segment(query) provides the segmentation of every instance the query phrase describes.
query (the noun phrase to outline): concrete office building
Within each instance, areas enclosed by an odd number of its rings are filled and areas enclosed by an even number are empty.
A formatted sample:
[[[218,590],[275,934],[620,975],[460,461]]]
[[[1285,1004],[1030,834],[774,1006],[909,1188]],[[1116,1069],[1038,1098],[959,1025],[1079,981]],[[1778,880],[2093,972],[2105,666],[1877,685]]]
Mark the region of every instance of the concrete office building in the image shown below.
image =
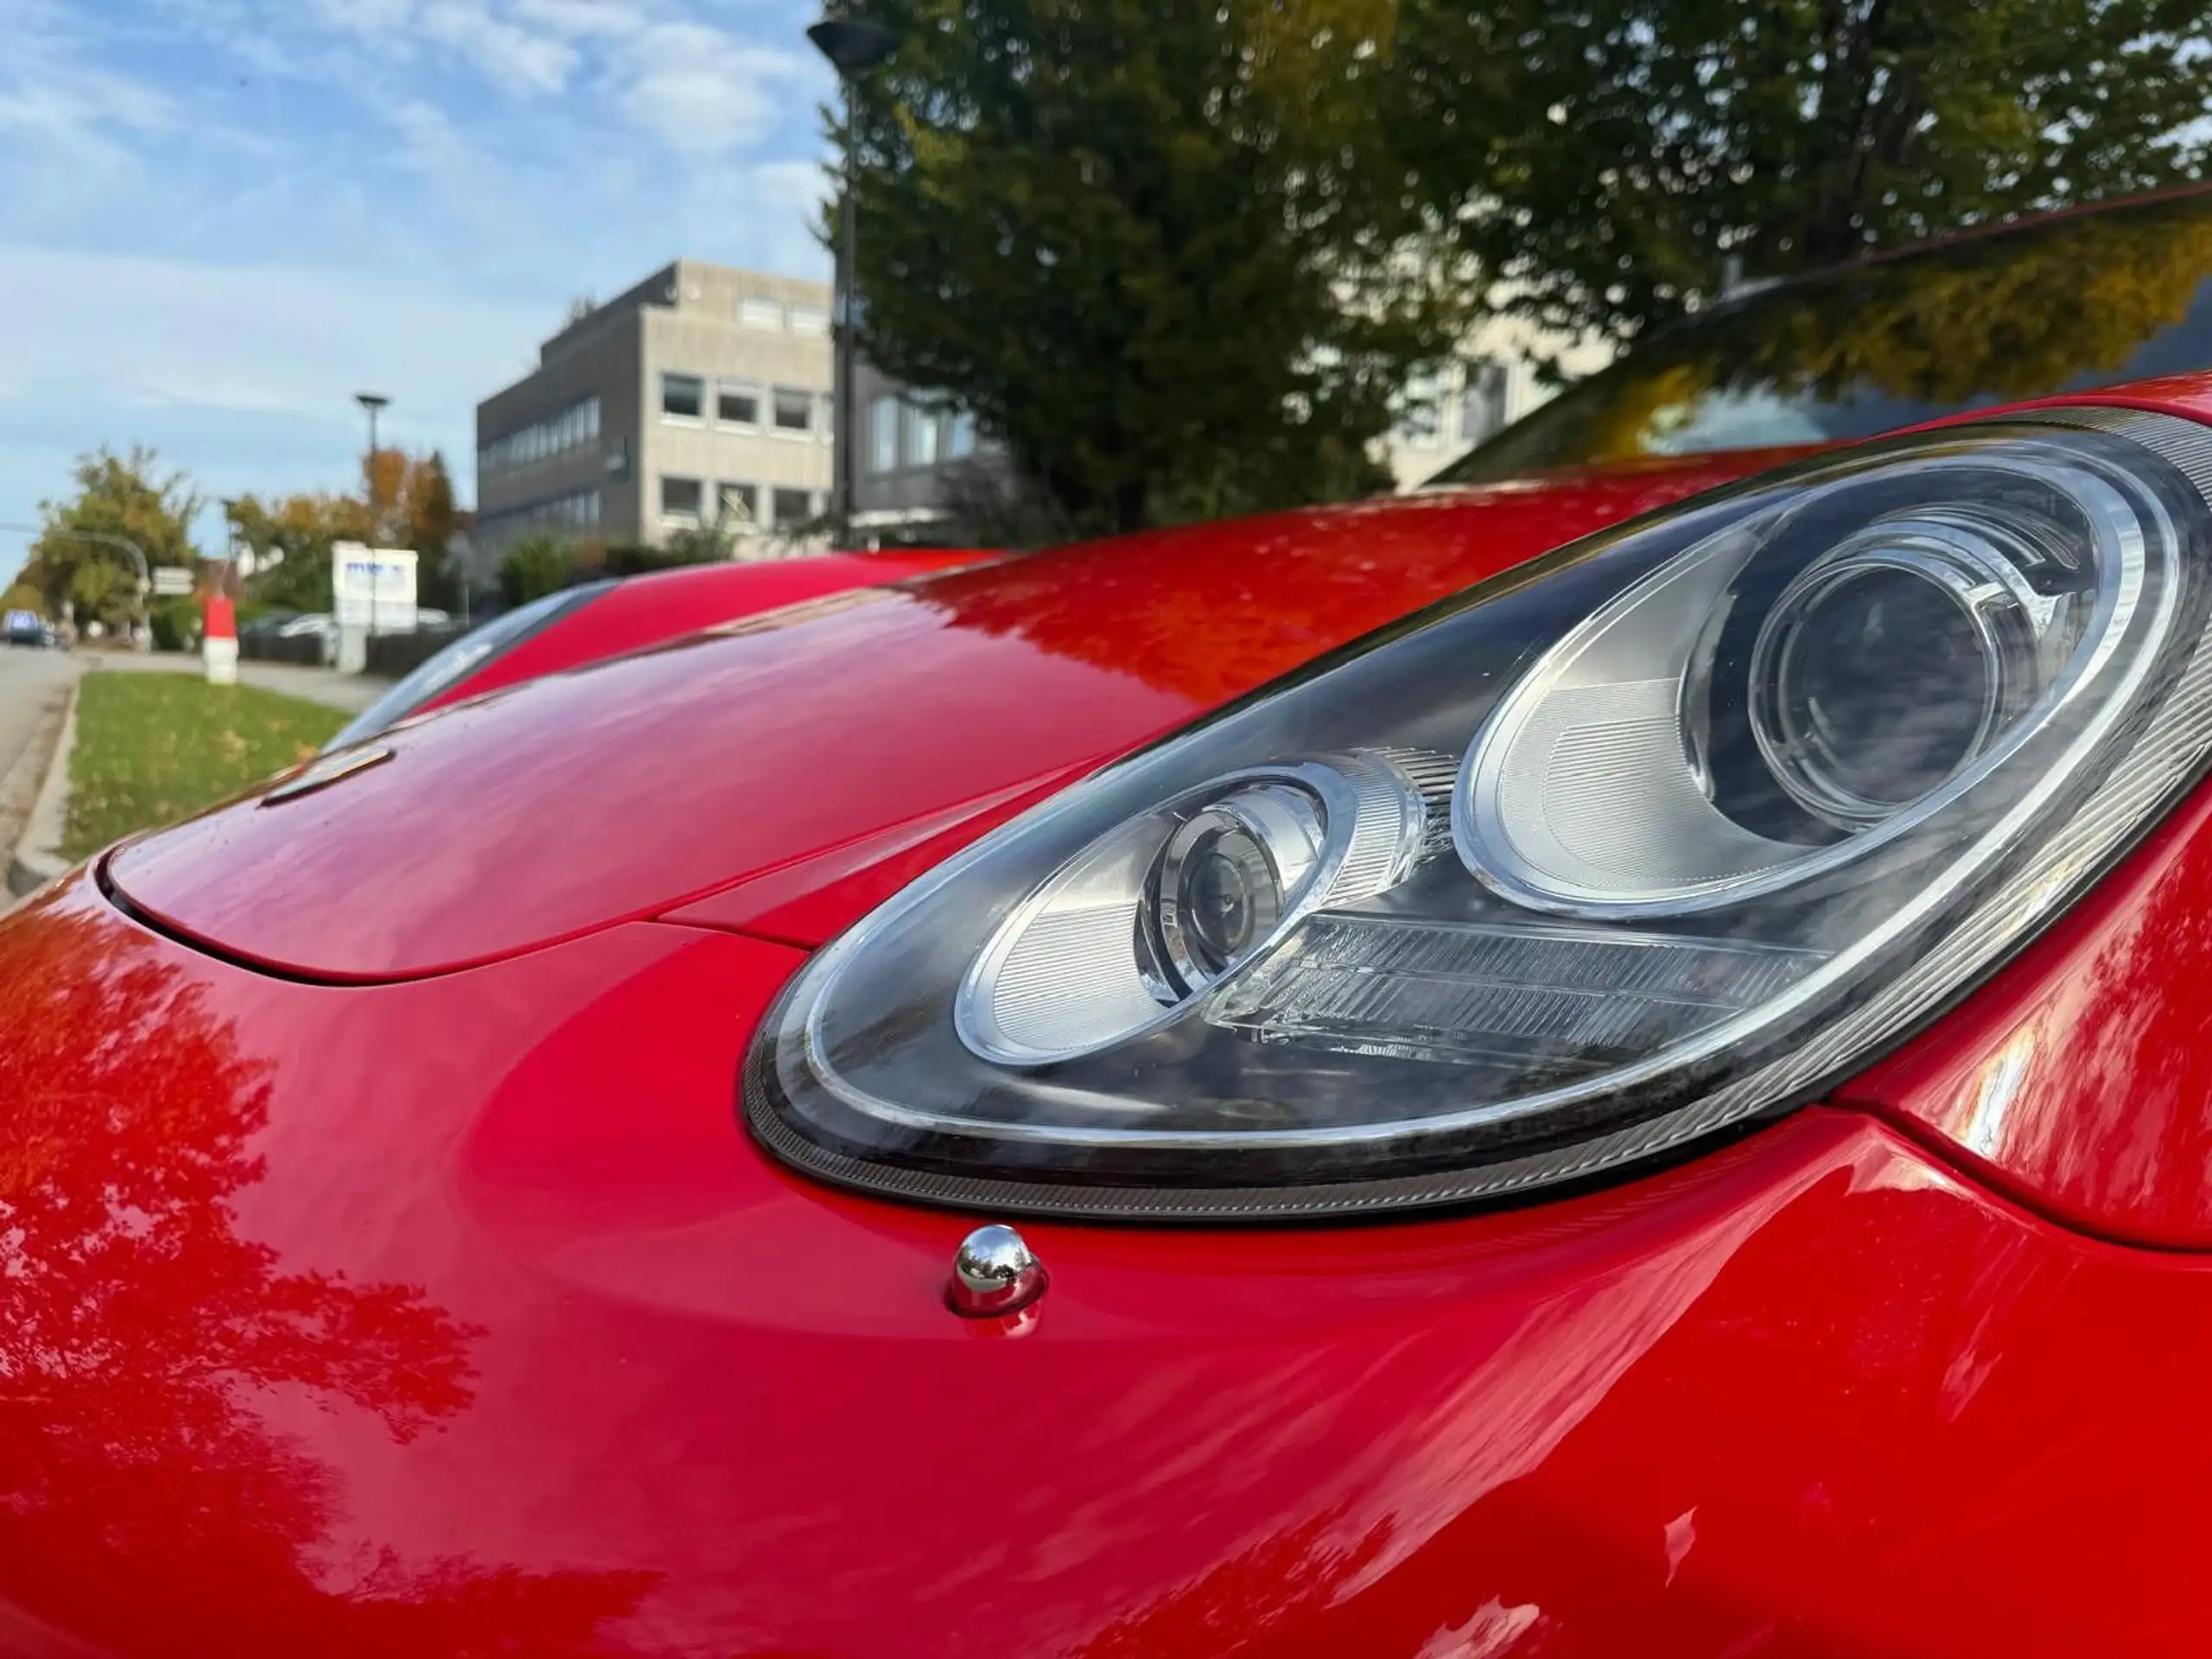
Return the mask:
[[[1406,415],[1383,442],[1382,456],[1400,491],[1417,488],[1447,464],[1549,399],[1555,388],[1539,378],[1538,360],[1554,358],[1567,378],[1579,378],[1605,366],[1613,356],[1611,346],[1594,336],[1573,337],[1546,330],[1518,316],[1503,315],[1485,320],[1460,345],[1459,359],[1439,372],[1415,380],[1406,387]]]
[[[861,544],[914,543],[925,544],[961,536],[955,512],[963,488],[995,480],[1004,472],[1004,455],[990,441],[980,439],[972,417],[938,409],[863,359],[855,364],[855,397],[860,416],[854,480],[853,535]]]
[[[959,521],[962,498],[1004,480],[1005,456],[988,438],[980,437],[970,417],[945,411],[863,361],[855,369],[856,403],[861,413],[855,480],[854,534],[860,543],[939,544],[970,540],[972,530]],[[1405,416],[1378,448],[1397,489],[1416,488],[1448,462],[1547,400],[1553,390],[1538,378],[1538,358],[1555,357],[1570,378],[1593,372],[1611,359],[1611,347],[1593,337],[1575,339],[1541,330],[1517,317],[1489,319],[1466,338],[1454,363],[1407,386]]]
[[[824,284],[682,259],[572,321],[541,346],[536,370],[477,405],[477,510],[469,578],[488,586],[505,550],[524,535],[543,530],[578,543],[659,545],[671,531],[720,522],[732,531],[740,557],[811,550],[805,531],[826,512],[832,461],[830,289]]]

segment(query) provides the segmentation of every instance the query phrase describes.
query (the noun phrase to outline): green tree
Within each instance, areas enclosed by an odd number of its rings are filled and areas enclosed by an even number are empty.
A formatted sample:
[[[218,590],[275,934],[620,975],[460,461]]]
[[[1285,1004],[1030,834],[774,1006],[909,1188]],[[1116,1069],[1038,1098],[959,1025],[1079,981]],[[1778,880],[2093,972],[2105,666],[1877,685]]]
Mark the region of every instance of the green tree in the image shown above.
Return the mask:
[[[575,551],[552,535],[538,531],[518,539],[503,557],[497,573],[503,595],[511,606],[523,604],[569,586],[575,576],[576,563]]]
[[[1465,241],[1507,304],[1554,325],[1630,334],[1719,294],[1730,258],[1751,276],[1781,276],[2007,215],[2162,186],[2201,171],[2212,86],[2200,60],[2208,15],[2203,0],[1788,0],[1747,8],[1737,0],[1405,0],[1397,54],[1405,92],[1388,110],[1421,193],[1454,209]]]
[[[127,626],[137,607],[135,575],[111,563],[86,560],[78,563],[72,574],[67,596],[73,615],[83,621],[98,620],[110,627]]]
[[[149,566],[193,567],[200,556],[190,538],[190,524],[202,502],[182,472],[159,473],[156,452],[137,445],[122,456],[105,448],[80,458],[73,470],[77,493],[67,500],[41,502],[42,529],[17,580],[40,590],[44,613],[58,617],[67,602],[80,620],[98,620],[114,626],[129,621],[138,607],[137,563],[129,550],[134,546]]]
[[[266,503],[250,494],[228,504],[226,511],[234,542],[251,554],[254,569],[245,582],[249,597],[268,606],[300,611],[325,612],[332,606],[331,548],[336,541],[369,541],[373,531],[365,502],[347,496],[303,493]]]
[[[365,495],[375,508],[364,538],[379,545],[408,548],[418,553],[417,588],[423,604],[452,604],[456,597],[446,564],[450,543],[460,522],[450,478],[442,451],[413,457],[398,449],[384,448],[364,459]]]
[[[14,610],[29,610],[43,615],[47,611],[47,597],[35,584],[19,579],[0,594],[0,612]]]
[[[868,0],[868,15],[903,35],[898,54],[862,84],[851,127],[833,129],[856,166],[863,349],[901,380],[940,392],[1005,444],[1020,478],[1073,529],[1135,529],[1150,521],[1305,501],[1363,490],[1377,481],[1366,446],[1389,428],[1408,372],[1446,355],[1466,322],[1473,296],[1462,274],[1427,256],[1423,236],[1437,229],[1392,151],[1391,5],[1378,0],[1237,0],[1218,8],[1168,0]]]
[[[2012,401],[2137,375],[2162,364],[2158,336],[2182,323],[2212,282],[2212,215],[2202,197],[2183,196],[2107,213],[2058,215],[2008,232],[2002,258],[1968,238],[1896,258],[1848,264],[1671,327],[1452,469],[1460,481],[1506,478],[1567,461],[1615,461],[1669,449],[1688,430],[1734,406],[1756,408],[1814,397],[1834,401],[1877,397],[1901,423],[1974,403]]]
[[[445,561],[460,518],[442,454],[412,457],[397,449],[382,448],[364,461],[363,496],[304,492],[268,501],[250,494],[227,505],[233,540],[251,552],[257,569],[245,582],[250,597],[269,605],[305,611],[325,611],[331,606],[331,547],[335,542],[352,541],[412,549],[418,554],[418,594],[423,604],[450,603],[453,597]]]
[[[728,523],[718,522],[677,529],[668,533],[660,550],[667,564],[671,566],[719,563],[732,558],[735,537]]]

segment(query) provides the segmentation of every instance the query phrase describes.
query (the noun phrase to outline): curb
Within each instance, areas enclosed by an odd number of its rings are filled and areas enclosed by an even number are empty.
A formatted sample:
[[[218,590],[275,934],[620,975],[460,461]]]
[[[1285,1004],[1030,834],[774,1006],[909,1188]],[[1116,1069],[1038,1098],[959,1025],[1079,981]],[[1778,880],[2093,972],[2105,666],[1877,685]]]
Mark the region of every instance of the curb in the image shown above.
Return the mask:
[[[73,865],[57,852],[65,834],[68,762],[75,741],[79,677],[68,685],[60,729],[46,763],[46,771],[22,832],[11,857],[7,877],[8,893],[20,898],[30,895],[67,872]],[[26,750],[25,761],[36,753],[39,747],[35,741]]]

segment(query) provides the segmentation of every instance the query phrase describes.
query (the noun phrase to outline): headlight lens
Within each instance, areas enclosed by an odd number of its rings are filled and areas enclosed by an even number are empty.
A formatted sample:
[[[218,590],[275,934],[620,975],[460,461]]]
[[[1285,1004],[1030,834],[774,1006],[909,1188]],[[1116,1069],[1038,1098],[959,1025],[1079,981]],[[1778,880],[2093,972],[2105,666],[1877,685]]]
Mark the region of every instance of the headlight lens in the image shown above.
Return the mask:
[[[2046,920],[2199,772],[2212,736],[2207,495],[2212,434],[2168,417],[2076,410],[1904,439],[1805,466],[1569,548],[1434,608],[1057,798],[936,870],[822,953],[793,983],[748,1068],[748,1119],[766,1146],[805,1170],[870,1190],[1014,1211],[1201,1219],[1380,1211],[1517,1192],[1629,1163],[1802,1100],[1891,1043]]]
[[[974,1053],[1008,1065],[1037,1065],[1090,1054],[1173,1023],[1199,995],[1326,907],[1359,904],[1402,882],[1425,843],[1432,797],[1449,785],[1450,762],[1380,753],[1332,757],[1231,774],[1123,821],[1050,874],[998,928],[969,967],[954,1006],[956,1029]]]

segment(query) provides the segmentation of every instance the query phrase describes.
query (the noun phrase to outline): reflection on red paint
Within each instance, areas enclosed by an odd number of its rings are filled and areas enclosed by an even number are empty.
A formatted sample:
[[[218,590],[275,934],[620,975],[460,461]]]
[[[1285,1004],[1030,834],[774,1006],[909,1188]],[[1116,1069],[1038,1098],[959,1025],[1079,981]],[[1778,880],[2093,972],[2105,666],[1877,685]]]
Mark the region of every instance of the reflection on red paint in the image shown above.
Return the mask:
[[[763,877],[784,890],[766,904],[777,937],[810,938],[871,884],[867,875],[820,905],[791,875],[805,860],[1114,758],[1339,645],[1583,532],[1741,474],[1760,456],[1708,456],[1608,474],[1414,498],[1099,543],[930,577],[901,589],[856,589],[470,702],[388,734],[394,760],[280,808],[235,805],[118,849],[107,874],[138,908],[175,931],[281,970],[346,982],[403,978],[498,959],[626,919],[656,914]],[[740,897],[741,925],[764,912]]]
[[[1589,532],[1746,474],[1775,458],[1750,454],[1703,456],[1467,491],[1451,491],[1092,543],[933,580],[915,588],[916,596],[950,613],[961,626],[1021,637],[1055,656],[1105,667],[1208,709],[1485,577]]]
[[[1935,1141],[1949,1156],[2041,1211],[2102,1236],[2197,1250],[2212,1246],[2212,1046],[2205,1043],[2201,988],[2212,980],[2212,789],[2202,789],[2084,902],[1938,1026],[1837,1091]]]
[[[120,1655],[538,1656],[1294,1659],[1491,1653],[2193,1653],[2211,1616],[2196,1517],[2212,1457],[2197,1426],[2212,1347],[2212,1271],[2069,1236],[1987,1197],[1864,1116],[1813,1107],[1674,1168],[1539,1205],[1386,1225],[1237,1232],[1025,1226],[1053,1282],[1019,1340],[983,1338],[942,1302],[954,1249],[977,1218],[833,1194],[765,1163],[742,1137],[734,1093],[746,1040],[802,954],[720,931],[642,923],[444,980],[365,989],[300,985],[219,963],[123,922],[83,882],[0,927],[0,1090],[22,1108],[0,1134],[10,1248],[31,1275],[0,1356],[0,1652],[52,1652],[66,1635]]]
[[[334,1473],[264,1423],[256,1395],[302,1389],[327,1410],[365,1413],[403,1445],[437,1428],[470,1404],[475,1336],[411,1286],[286,1269],[273,1249],[238,1235],[231,1201],[265,1173],[253,1141],[266,1122],[273,1066],[249,1056],[198,986],[140,940],[57,904],[0,941],[0,1591],[18,1613],[128,1652],[365,1655],[476,1653],[487,1630],[510,1651],[551,1655],[597,1651],[595,1632],[635,1604],[653,1574],[530,1573],[452,1560],[407,1564],[388,1550],[332,1560],[322,1551],[343,1497]]]

